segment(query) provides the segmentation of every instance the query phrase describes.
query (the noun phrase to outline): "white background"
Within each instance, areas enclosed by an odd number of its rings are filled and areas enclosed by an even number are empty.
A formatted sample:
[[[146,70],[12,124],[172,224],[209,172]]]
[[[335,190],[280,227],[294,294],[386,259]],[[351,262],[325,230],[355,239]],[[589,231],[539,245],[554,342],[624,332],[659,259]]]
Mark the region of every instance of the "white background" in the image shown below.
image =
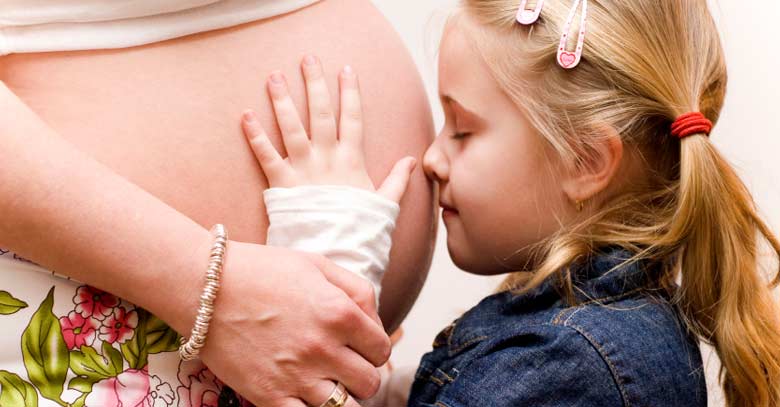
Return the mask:
[[[722,116],[711,137],[739,171],[753,193],[759,207],[776,232],[780,230],[780,192],[777,187],[780,176],[780,102],[780,79],[776,73],[780,63],[780,53],[776,49],[780,34],[780,2],[773,0],[710,0],[711,9],[721,29],[729,70],[729,88]],[[457,269],[452,263],[447,253],[445,240],[446,230],[441,223],[432,269],[427,282],[414,308],[404,323],[405,336],[395,349],[392,359],[396,366],[416,366],[421,355],[429,350],[433,339],[438,331],[493,290],[501,279],[472,276]],[[443,18],[454,3],[450,0],[373,0],[395,26],[412,54],[425,81],[434,112],[437,129],[441,128],[443,118],[436,94],[436,67],[435,48]],[[710,360],[705,349],[705,364],[707,368],[710,406],[723,406],[723,401],[716,382],[717,361]]]

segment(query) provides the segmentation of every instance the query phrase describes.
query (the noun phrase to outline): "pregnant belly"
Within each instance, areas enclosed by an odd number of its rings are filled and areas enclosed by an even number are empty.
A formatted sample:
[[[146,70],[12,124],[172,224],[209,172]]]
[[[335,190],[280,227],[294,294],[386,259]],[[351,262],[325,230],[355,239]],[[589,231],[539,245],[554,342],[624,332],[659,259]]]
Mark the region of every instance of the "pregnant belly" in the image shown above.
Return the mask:
[[[304,92],[298,66],[301,57],[307,53],[319,54],[328,71],[333,100],[337,102],[336,73],[344,64],[352,64],[361,76],[366,124],[366,152],[371,177],[378,184],[397,159],[408,154],[420,157],[432,136],[432,126],[426,98],[414,67],[395,33],[370,3],[360,0],[328,0],[291,14],[232,28],[129,49],[13,55],[0,59],[0,75],[9,87],[63,137],[98,160],[206,227],[219,222],[227,224],[234,240],[264,242],[267,225],[261,192],[268,186],[240,130],[239,115],[245,107],[257,109],[277,147],[282,146],[265,91],[265,78],[271,70],[280,69],[288,75],[299,109],[303,108]],[[430,257],[433,234],[432,196],[430,187],[419,170],[411,184],[403,208],[386,282],[390,296],[404,291],[403,299],[385,300],[391,326],[406,314],[423,281]]]

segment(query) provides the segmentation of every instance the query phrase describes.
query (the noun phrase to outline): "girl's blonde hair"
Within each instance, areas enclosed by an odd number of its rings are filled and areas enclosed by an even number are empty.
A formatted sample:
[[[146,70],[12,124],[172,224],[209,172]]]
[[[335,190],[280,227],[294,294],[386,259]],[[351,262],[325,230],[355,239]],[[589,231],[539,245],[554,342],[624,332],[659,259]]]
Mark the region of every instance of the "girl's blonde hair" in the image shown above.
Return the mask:
[[[722,362],[720,378],[729,406],[776,406],[780,404],[780,324],[771,289],[780,283],[780,272],[770,280],[760,272],[761,243],[768,243],[773,256],[780,256],[780,243],[759,216],[747,188],[704,133],[679,140],[671,135],[671,124],[679,115],[697,111],[717,123],[725,95],[728,74],[718,32],[705,0],[589,0],[586,37],[582,61],[573,71],[558,67],[556,55],[562,28],[572,6],[572,0],[547,0],[539,22],[527,28],[515,22],[520,0],[462,0],[463,7],[450,22],[465,28],[499,84],[566,164],[586,164],[598,137],[605,137],[604,125],[613,127],[625,143],[641,153],[646,178],[641,189],[633,189],[608,202],[585,222],[565,228],[535,248],[533,277],[523,279],[520,273],[510,276],[503,288],[530,290],[551,276],[557,276],[568,299],[575,298],[569,267],[601,248],[619,246],[637,253],[631,260],[661,263],[665,272],[659,287],[668,289],[690,330],[714,346]],[[573,49],[578,30],[579,14],[569,36],[569,49]]]

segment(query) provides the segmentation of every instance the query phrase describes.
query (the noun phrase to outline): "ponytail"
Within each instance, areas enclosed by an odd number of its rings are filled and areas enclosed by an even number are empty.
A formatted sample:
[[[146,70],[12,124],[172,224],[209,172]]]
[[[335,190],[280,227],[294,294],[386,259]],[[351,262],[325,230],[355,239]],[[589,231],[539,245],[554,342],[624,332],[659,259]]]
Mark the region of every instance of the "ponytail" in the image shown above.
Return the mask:
[[[776,273],[770,285],[760,271],[762,241],[767,242],[775,254],[780,256],[780,244],[757,214],[751,196],[732,168],[705,136],[693,136],[681,141],[679,198],[676,211],[667,233],[660,244],[675,246],[679,241],[678,264],[683,279],[676,299],[690,327],[707,342],[714,346],[722,362],[720,378],[729,406],[780,406],[780,322],[771,289],[780,283],[780,272]]]

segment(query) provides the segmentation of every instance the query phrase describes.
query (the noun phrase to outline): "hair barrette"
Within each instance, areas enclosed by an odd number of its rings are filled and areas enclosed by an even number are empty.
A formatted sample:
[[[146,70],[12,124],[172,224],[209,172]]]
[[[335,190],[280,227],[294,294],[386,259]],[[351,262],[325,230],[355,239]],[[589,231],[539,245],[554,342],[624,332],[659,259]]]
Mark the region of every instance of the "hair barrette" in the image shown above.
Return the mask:
[[[557,60],[559,65],[566,69],[571,69],[577,66],[581,60],[586,32],[586,27],[588,0],[575,0],[570,12],[566,23],[565,23],[557,54]],[[580,2],[582,2],[581,22],[579,32],[576,48],[573,53],[566,50],[567,39]]]
[[[528,0],[522,0],[516,18],[519,23],[525,25],[530,25],[534,23],[538,20],[542,10],[544,4],[544,0],[537,0],[536,6],[533,10],[525,8],[527,7]]]

